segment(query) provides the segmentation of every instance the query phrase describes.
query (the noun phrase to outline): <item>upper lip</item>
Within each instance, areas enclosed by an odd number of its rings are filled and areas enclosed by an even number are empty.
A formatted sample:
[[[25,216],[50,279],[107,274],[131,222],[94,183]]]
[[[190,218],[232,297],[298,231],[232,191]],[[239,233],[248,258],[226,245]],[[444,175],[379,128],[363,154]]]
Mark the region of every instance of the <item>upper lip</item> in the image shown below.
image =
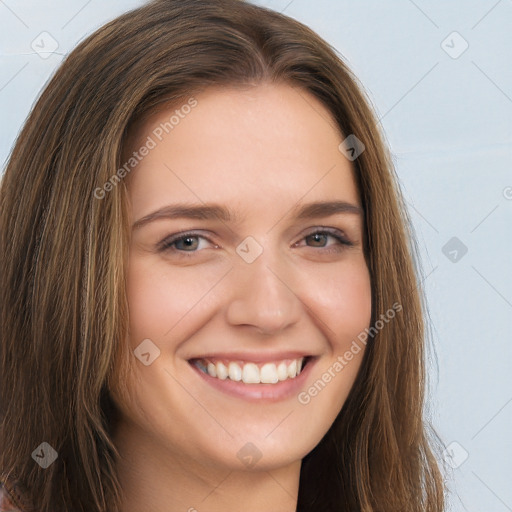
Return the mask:
[[[296,351],[266,352],[218,352],[206,354],[203,354],[189,358],[187,360],[210,359],[216,359],[234,361],[240,361],[258,363],[262,363],[280,361],[290,359],[297,359],[313,356],[309,353]]]

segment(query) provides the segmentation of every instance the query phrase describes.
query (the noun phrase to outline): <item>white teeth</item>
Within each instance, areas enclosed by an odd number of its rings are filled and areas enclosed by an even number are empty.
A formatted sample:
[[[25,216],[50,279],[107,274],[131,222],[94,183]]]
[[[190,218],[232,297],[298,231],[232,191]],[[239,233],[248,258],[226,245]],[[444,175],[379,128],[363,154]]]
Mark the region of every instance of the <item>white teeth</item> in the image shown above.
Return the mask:
[[[236,363],[232,362],[230,362],[228,368],[229,378],[234,381],[240,381],[242,378],[242,370],[240,366]]]
[[[212,363],[208,363],[207,368],[208,374],[213,377],[216,377],[217,375],[216,366]]]
[[[247,384],[256,384],[260,383],[273,384],[295,377],[301,373],[303,363],[305,358],[290,360],[273,363],[265,363],[260,367],[256,364],[251,362],[247,363],[242,363],[231,361],[227,365],[220,361],[215,363],[207,360],[199,360],[195,363],[198,368],[212,377],[224,380],[228,378],[237,382],[241,381]]]
[[[248,363],[244,365],[242,373],[242,381],[247,384],[260,383],[260,372],[256,364],[252,363]],[[235,364],[237,363],[232,363]]]
[[[275,383],[279,381],[276,366],[274,363],[268,363],[263,365],[260,371],[261,379],[261,383]]]
[[[288,367],[288,377],[293,378],[297,375],[297,362],[295,359]]]
[[[222,363],[220,362],[213,366],[217,367],[216,368],[217,378],[223,380],[227,379],[228,375],[228,371],[226,366]]]
[[[283,381],[287,379],[288,377],[288,370],[287,366],[285,362],[281,362],[277,367],[277,373],[279,381]]]

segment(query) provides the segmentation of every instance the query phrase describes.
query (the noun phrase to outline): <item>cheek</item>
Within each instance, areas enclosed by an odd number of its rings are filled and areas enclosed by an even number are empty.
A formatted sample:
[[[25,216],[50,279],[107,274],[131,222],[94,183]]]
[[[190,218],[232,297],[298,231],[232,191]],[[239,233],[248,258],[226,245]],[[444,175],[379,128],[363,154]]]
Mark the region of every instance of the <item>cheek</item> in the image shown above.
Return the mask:
[[[370,324],[372,307],[370,275],[365,262],[361,261],[355,261],[342,266],[337,269],[324,269],[321,275],[317,275],[315,279],[311,281],[315,283],[309,293],[316,317],[321,319],[326,327],[324,331],[328,334],[333,343],[333,348],[336,352],[343,350],[345,346]]]
[[[151,337],[160,338],[167,333],[198,304],[208,291],[219,280],[215,276],[215,272],[205,272],[194,266],[187,268],[181,268],[179,272],[151,258],[141,259],[133,258],[129,265],[127,279],[127,295],[130,317],[130,332],[133,345],[142,339]]]
[[[127,279],[127,295],[130,319],[130,331],[133,344],[140,338],[149,338],[162,333],[165,311],[174,311],[177,305],[176,295],[169,293],[166,281],[150,265],[146,265],[142,261],[130,262]],[[168,330],[172,325],[172,318],[168,318]]]

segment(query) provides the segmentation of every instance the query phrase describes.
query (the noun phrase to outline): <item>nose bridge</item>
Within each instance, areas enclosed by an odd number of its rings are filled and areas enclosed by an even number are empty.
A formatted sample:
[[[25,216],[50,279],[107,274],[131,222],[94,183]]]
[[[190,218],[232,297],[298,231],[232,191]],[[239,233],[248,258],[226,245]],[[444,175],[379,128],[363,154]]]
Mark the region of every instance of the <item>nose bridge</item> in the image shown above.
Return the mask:
[[[300,314],[300,301],[293,291],[291,281],[291,272],[287,270],[283,261],[277,252],[267,246],[255,260],[249,263],[241,257],[235,263],[236,268],[233,274],[233,293],[228,308],[228,321],[234,325],[251,325],[266,333],[276,333],[297,322]]]

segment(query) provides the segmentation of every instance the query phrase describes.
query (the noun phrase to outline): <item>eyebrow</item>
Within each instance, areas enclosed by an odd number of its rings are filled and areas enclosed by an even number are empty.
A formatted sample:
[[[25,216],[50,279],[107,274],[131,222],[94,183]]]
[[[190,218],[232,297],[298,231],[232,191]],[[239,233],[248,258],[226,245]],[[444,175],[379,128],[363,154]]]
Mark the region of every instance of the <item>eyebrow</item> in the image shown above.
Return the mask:
[[[163,207],[143,217],[135,222],[132,227],[133,230],[138,229],[147,224],[153,221],[161,219],[176,219],[181,218],[203,220],[219,220],[228,223],[240,223],[242,219],[230,208],[216,204],[191,205],[189,204],[176,204]],[[343,201],[318,201],[305,204],[300,204],[291,210],[291,214],[298,220],[312,219],[330,216],[337,214],[349,214],[363,216],[363,209],[357,205]]]

